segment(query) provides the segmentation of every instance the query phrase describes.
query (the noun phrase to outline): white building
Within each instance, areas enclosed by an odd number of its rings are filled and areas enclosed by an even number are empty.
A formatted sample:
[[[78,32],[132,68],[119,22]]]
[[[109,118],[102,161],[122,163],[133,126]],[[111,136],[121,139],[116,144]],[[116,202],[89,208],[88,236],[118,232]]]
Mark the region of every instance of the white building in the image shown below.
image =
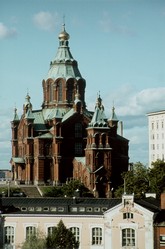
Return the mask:
[[[1,217],[1,223],[0,240],[3,241],[3,249],[20,249],[22,244],[29,235],[38,229],[46,235],[53,230],[51,228],[57,225],[61,219],[67,228],[71,229],[80,243],[79,249],[106,249],[111,248],[126,249],[154,249],[154,237],[153,226],[154,214],[160,209],[154,202],[147,198],[144,200],[134,201],[133,195],[124,195],[122,199],[110,199],[80,198],[75,199],[69,198],[2,198],[1,210],[3,210]]]
[[[165,154],[165,110],[161,111],[151,112],[147,114],[148,118],[149,139],[149,168],[151,165],[151,163],[156,161],[157,159],[164,160]]]

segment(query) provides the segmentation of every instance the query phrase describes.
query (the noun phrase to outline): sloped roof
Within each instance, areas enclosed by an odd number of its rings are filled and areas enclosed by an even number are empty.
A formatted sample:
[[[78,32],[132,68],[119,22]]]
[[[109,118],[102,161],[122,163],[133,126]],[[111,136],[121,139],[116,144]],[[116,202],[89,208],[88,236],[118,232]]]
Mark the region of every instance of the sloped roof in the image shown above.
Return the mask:
[[[85,164],[85,157],[75,157],[74,159],[78,162],[80,162],[84,164]]]
[[[57,107],[56,108],[52,108],[44,109],[42,111],[44,120],[50,120],[56,118],[62,118],[66,112],[67,110],[65,108]]]
[[[114,198],[110,199],[104,198],[78,198],[80,197],[72,198],[48,198],[39,197],[41,198],[15,197],[6,197],[0,199],[1,206],[3,207],[3,213],[7,213],[9,208],[13,207],[13,213],[16,209],[18,213],[23,213],[21,214],[28,213],[34,214],[41,213],[60,213],[60,214],[64,213],[73,214],[82,215],[90,214],[94,215],[99,214],[103,214],[107,210],[112,208],[122,203],[122,199],[118,199]],[[141,200],[135,200],[135,204],[136,203],[152,212],[156,214],[161,213],[155,217],[157,217],[157,221],[162,221],[162,216],[164,220],[165,215],[164,211],[160,212],[159,202],[155,199],[150,198],[146,198]],[[77,211],[72,211],[72,207],[77,208]],[[63,208],[63,212],[61,213],[61,210],[58,210],[58,208]],[[79,210],[84,206],[84,211]],[[37,210],[36,207],[40,207],[40,210]],[[48,208],[45,212],[44,208]],[[99,208],[99,210],[95,208]]]
[[[46,130],[47,129],[45,123],[43,115],[41,110],[37,111],[33,111],[34,119],[34,129],[39,131],[40,130]]]
[[[75,108],[70,109],[64,116],[63,115],[62,122],[63,122],[75,114],[77,112],[73,109]]]
[[[102,98],[101,100],[100,95],[97,99],[95,109],[95,111],[92,118],[91,122],[89,123],[89,127],[93,126],[94,127],[108,127],[107,119],[105,114],[104,111],[104,106],[102,104]]]
[[[34,214],[41,213],[39,214],[50,213],[48,214],[56,213],[56,214],[60,213],[60,215],[64,214],[68,214],[83,215],[88,215],[86,214],[93,215],[98,215],[103,214],[106,210],[115,206],[121,203],[121,199],[91,198],[46,198],[40,197],[42,198],[38,198],[18,197],[4,197],[6,198],[1,198],[1,204],[3,208],[3,213],[8,213],[9,208],[10,210],[10,214],[12,213],[11,208],[13,208],[13,212],[15,213],[22,214]],[[72,210],[72,207],[77,208],[76,212]],[[38,211],[37,207],[40,207],[40,210]],[[61,208],[63,208],[63,212],[61,212]],[[82,208],[83,206],[84,210],[82,212]],[[46,209],[47,207],[47,211],[43,211]],[[98,209],[94,208],[99,208],[99,211]]]
[[[50,133],[46,133],[44,134],[43,134],[37,137],[37,138],[41,138],[46,139],[44,138],[50,139],[54,136]]]

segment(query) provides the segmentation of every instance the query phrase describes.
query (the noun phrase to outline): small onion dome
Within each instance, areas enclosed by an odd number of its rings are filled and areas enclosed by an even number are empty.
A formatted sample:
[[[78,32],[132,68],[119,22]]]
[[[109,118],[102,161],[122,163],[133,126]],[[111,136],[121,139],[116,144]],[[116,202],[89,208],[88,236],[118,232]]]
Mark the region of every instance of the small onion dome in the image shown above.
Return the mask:
[[[69,35],[65,30],[65,24],[63,24],[63,30],[64,31],[60,32],[59,37],[58,35],[59,40],[69,40],[70,36]]]

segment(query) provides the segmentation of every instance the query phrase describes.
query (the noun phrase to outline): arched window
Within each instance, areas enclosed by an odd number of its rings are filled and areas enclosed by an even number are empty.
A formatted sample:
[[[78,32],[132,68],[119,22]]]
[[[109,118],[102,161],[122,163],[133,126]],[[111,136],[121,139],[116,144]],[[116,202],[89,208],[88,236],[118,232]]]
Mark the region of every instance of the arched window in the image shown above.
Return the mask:
[[[78,241],[79,243],[80,239],[80,231],[79,227],[73,227],[69,228],[72,233],[74,234],[76,241]]]
[[[58,101],[62,101],[62,96],[63,98],[62,93],[62,81],[59,81],[58,84]]]
[[[103,147],[106,147],[106,134],[103,133],[102,136],[102,143]]]
[[[6,226],[4,229],[5,231],[4,230],[4,235],[5,237],[4,236],[5,245],[12,245],[14,242],[14,227],[10,226]],[[11,246],[10,248],[12,248]]]
[[[32,226],[28,226],[27,228],[26,226],[26,238],[27,240],[30,239],[31,236],[35,236],[36,234],[36,227]]]
[[[67,91],[67,96],[69,104],[71,102],[73,102],[73,84],[71,82],[68,84]]]
[[[96,133],[95,136],[95,141],[96,147],[99,147],[99,140],[100,138],[98,133]]]
[[[101,245],[102,243],[102,228],[98,227],[94,227],[93,229],[92,227],[92,245]]]
[[[49,101],[52,102],[53,100],[53,89],[54,91],[53,83],[51,83],[49,87]]]
[[[126,228],[122,230],[122,247],[129,246],[135,246],[135,230],[130,228]]]

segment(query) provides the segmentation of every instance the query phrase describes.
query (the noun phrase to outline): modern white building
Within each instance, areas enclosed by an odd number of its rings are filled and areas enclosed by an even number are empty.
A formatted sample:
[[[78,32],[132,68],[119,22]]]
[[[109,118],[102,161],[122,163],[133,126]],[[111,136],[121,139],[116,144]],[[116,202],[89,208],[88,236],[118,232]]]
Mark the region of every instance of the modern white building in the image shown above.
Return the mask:
[[[162,160],[164,160],[165,154],[165,110],[160,111],[152,112],[151,112],[147,114],[148,118],[149,139],[149,167],[151,167],[152,162],[154,162],[159,159]]]
[[[3,245],[1,248],[6,249],[20,249],[22,244],[29,235],[38,229],[46,235],[52,231],[52,227],[56,226],[61,219],[67,228],[72,230],[76,238],[80,243],[79,249],[107,249],[111,248],[126,249],[154,249],[154,226],[153,226],[155,214],[159,211],[159,208],[153,199],[135,200],[133,195],[124,195],[122,199],[112,199],[78,198],[74,199],[70,198],[6,198],[1,198],[1,210],[3,210],[1,217],[1,224],[0,239]]]

